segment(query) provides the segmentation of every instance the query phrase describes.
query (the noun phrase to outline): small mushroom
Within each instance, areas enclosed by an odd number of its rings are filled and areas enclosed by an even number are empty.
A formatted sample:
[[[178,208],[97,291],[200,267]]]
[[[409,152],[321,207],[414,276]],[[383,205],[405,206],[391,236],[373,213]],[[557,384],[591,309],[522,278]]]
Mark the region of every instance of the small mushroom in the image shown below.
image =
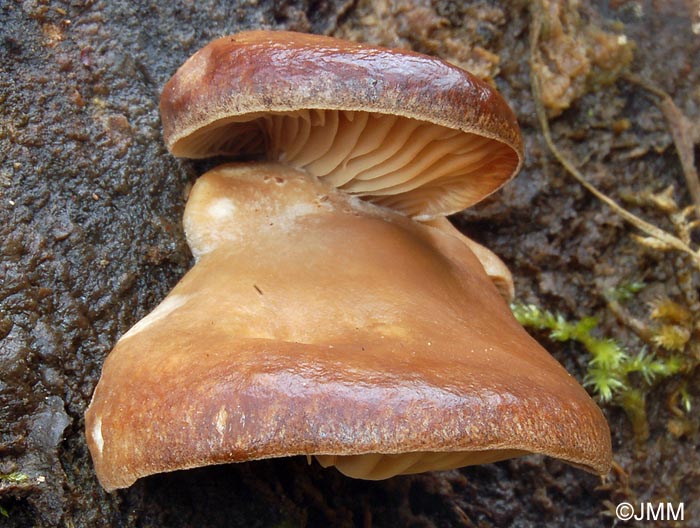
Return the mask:
[[[357,478],[373,479],[499,460],[528,453],[546,453],[600,474],[608,471],[611,461],[610,435],[603,414],[576,381],[515,322],[503,298],[513,294],[510,274],[496,256],[459,233],[443,216],[476,202],[511,179],[522,161],[522,144],[513,113],[494,90],[446,62],[409,52],[380,49],[324,37],[281,32],[248,32],[214,41],[186,62],[164,88],[161,105],[166,143],[176,155],[192,157],[228,155],[269,160],[222,165],[205,174],[194,185],[185,209],[184,230],[197,263],[159,306],[123,336],[108,357],[86,416],[87,439],[99,480],[107,490],[128,486],[145,475],[205,465],[293,455],[315,456],[320,463]]]
[[[263,157],[301,169],[345,191],[402,212],[420,220],[440,222],[440,218],[470,206],[494,192],[516,174],[522,162],[522,142],[515,115],[496,91],[473,75],[438,59],[402,50],[389,50],[322,36],[286,32],[252,31],[218,39],[193,55],[165,85],[160,104],[166,146],[177,156],[192,158],[219,156]],[[514,293],[511,275],[495,254],[455,231],[465,242],[469,243],[501,292],[509,301]]]
[[[378,48],[323,36],[287,32],[253,31],[217,39],[190,57],[164,87],[160,105],[166,144],[174,155],[200,159],[218,155],[261,156],[302,170],[345,191],[420,219],[427,219],[460,211],[490,195],[518,172],[522,158],[522,139],[514,114],[496,90],[467,72],[438,59],[408,51]]]

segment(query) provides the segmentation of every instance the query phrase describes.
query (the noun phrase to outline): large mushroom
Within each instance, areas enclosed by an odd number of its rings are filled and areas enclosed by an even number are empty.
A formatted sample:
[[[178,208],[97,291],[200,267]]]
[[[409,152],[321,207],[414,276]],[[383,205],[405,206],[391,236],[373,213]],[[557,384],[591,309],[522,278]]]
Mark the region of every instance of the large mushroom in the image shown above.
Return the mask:
[[[269,160],[222,165],[202,176],[193,187],[185,210],[184,229],[197,263],[163,302],[121,338],[107,359],[86,418],[87,440],[101,484],[108,490],[124,487],[149,474],[211,464],[306,454],[352,477],[372,479],[493,461],[529,453],[546,453],[600,474],[608,472],[611,460],[610,435],[603,414],[576,381],[517,324],[493,282],[508,296],[511,287],[507,270],[497,258],[459,234],[443,217],[479,201],[512,178],[521,163],[522,145],[514,115],[496,91],[463,71],[440,60],[405,51],[392,51],[318,36],[256,31],[218,39],[192,56],[165,86],[160,105],[166,142],[174,155],[192,157],[226,155]]]

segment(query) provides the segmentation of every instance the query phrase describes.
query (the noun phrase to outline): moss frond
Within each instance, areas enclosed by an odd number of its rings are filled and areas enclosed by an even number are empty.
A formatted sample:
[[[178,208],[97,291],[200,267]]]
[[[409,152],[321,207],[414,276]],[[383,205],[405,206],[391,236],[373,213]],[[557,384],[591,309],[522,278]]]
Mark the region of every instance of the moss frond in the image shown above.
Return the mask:
[[[663,325],[658,329],[658,333],[653,338],[653,342],[660,347],[670,351],[680,352],[684,350],[686,345],[690,339],[691,333],[689,329],[678,325]]]
[[[0,481],[11,483],[18,483],[26,480],[30,477],[28,475],[20,472],[13,472],[8,474],[0,474]]]
[[[646,287],[646,284],[642,281],[631,281],[633,282],[624,283],[616,287],[608,289],[605,293],[605,298],[611,301],[625,302],[630,300]]]
[[[692,319],[692,315],[688,309],[666,297],[652,301],[650,304],[651,311],[649,316],[653,319],[672,324],[688,324]]]
[[[623,389],[626,389],[625,382],[617,376],[604,369],[592,367],[588,371],[583,381],[584,387],[592,387],[597,394],[601,401],[606,403],[611,401],[614,395]]]
[[[642,392],[632,383],[630,375],[638,374],[648,388],[657,381],[677,373],[684,367],[682,357],[675,355],[664,357],[642,348],[636,355],[630,355],[622,345],[615,340],[596,336],[598,321],[595,317],[586,317],[576,322],[570,322],[562,316],[532,305],[514,303],[511,307],[516,318],[523,326],[542,331],[548,330],[551,339],[562,342],[573,341],[580,343],[590,355],[583,386],[590,387],[602,402],[616,401],[638,420],[641,415],[638,406]],[[627,402],[635,402],[635,409],[627,409]],[[674,335],[680,344],[680,339],[675,332]]]
[[[684,385],[680,388],[679,393],[680,403],[683,409],[686,413],[690,413],[692,407],[691,398],[689,393],[687,389],[687,385]]]

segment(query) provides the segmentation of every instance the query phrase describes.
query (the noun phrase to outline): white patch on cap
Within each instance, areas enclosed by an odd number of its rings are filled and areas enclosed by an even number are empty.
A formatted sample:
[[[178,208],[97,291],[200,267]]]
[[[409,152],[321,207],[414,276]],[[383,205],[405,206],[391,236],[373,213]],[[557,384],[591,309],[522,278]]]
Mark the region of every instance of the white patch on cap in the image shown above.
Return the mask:
[[[218,220],[220,220],[232,217],[236,211],[236,207],[233,201],[227,198],[218,198],[207,209],[209,216]]]
[[[228,414],[225,407],[221,407],[216,415],[215,420],[215,427],[219,434],[223,437],[227,426]]]
[[[165,298],[154,310],[139,321],[126,333],[122,337],[119,341],[132,337],[146,329],[155,323],[163,319],[182,306],[187,302],[189,296],[179,295],[172,295]]]
[[[92,428],[91,435],[92,439],[96,446],[100,455],[102,455],[104,444],[104,440],[102,435],[101,428],[102,423],[101,421],[101,417],[98,417],[95,422]]]
[[[300,218],[316,214],[318,214],[318,210],[319,206],[312,203],[297,203],[286,207],[278,214],[269,218],[267,227],[270,227],[275,230],[282,229],[292,229]],[[327,208],[327,204],[320,204],[320,207]]]

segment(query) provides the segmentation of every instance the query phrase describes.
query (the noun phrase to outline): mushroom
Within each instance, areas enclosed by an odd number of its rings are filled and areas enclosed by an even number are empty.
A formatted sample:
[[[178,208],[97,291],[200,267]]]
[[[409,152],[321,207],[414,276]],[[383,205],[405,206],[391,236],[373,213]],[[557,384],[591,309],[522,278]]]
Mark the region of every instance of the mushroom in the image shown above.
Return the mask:
[[[462,210],[494,192],[517,173],[522,159],[522,140],[514,114],[496,91],[469,73],[435,58],[402,50],[390,50],[314,35],[286,32],[252,31],[217,39],[191,57],[164,87],[160,106],[166,143],[173,155],[195,159],[222,155],[251,157],[257,155],[301,169],[349,193],[395,209],[421,220],[440,221],[440,217]],[[510,273],[495,254],[453,230],[466,243],[470,244],[500,290],[510,300],[514,291]]]
[[[368,479],[489,462],[529,453],[545,453],[602,475],[612,462],[609,431],[604,416],[580,385],[516,322],[494,283],[508,296],[512,289],[509,273],[500,260],[459,233],[443,216],[475,203],[504,184],[521,166],[522,145],[515,117],[495,90],[441,60],[405,51],[391,51],[319,36],[255,31],[215,40],[190,58],[166,85],[160,103],[166,143],[174,154],[193,158],[220,155],[268,159],[220,166],[200,177],[190,193],[183,224],[196,263],[160,305],[123,336],[109,355],[86,416],[87,439],[100,483],[108,490],[125,487],[145,475],[205,465],[305,454],[350,476]]]

